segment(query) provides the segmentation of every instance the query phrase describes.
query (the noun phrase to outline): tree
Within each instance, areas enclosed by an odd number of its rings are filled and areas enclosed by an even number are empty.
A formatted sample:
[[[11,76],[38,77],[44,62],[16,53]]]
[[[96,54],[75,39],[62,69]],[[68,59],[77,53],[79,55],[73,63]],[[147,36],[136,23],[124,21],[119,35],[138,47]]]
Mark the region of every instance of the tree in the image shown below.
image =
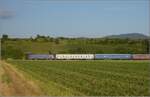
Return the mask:
[[[53,38],[49,38],[49,41],[52,42],[53,42],[54,39]]]
[[[59,44],[59,39],[55,39],[55,44]]]
[[[7,47],[2,47],[2,53],[1,51],[2,57],[2,59],[12,58],[13,59],[22,59],[24,55],[23,51],[21,49],[11,46],[5,46]]]
[[[37,34],[36,38],[40,38],[40,36],[41,35]]]
[[[30,41],[34,41],[33,37],[30,37]]]
[[[149,54],[150,53],[149,49],[150,51],[150,47],[149,47],[150,45],[149,41],[150,42],[148,39],[146,39],[144,40],[145,52],[147,54]]]
[[[123,46],[118,46],[114,49],[114,53],[124,54],[125,53],[131,53],[129,49],[127,47]]]
[[[2,39],[6,40],[7,38],[8,40],[8,35],[4,34],[2,35]]]
[[[49,54],[53,54],[52,53],[50,49]]]

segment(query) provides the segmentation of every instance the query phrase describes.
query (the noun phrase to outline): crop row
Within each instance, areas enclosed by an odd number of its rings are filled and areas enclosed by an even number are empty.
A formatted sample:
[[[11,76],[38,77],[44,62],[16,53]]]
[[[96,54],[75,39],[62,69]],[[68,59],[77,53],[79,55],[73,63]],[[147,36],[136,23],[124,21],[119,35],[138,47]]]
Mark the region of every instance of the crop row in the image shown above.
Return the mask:
[[[23,71],[34,78],[46,84],[43,86],[52,86],[46,90],[49,91],[49,95],[51,95],[52,91],[52,88],[57,88],[54,90],[58,90],[61,92],[57,93],[58,91],[53,91],[53,92],[57,92],[53,95],[148,95],[148,85],[150,80],[149,77],[148,72],[149,68],[148,62],[136,62],[120,61],[116,62],[112,61],[108,62],[102,61],[10,61],[10,63],[14,64],[17,68]]]

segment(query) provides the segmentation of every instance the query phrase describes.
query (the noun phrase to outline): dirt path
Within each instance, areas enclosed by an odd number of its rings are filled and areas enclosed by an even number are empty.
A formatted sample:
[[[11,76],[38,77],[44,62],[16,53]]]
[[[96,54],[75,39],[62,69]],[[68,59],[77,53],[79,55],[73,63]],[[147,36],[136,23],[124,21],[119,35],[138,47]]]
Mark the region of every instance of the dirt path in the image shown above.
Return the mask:
[[[19,72],[18,71],[18,70],[9,64],[5,62],[0,61],[0,95],[3,96],[37,96],[42,95],[42,93],[39,87],[37,85],[36,86],[34,82],[27,79]]]

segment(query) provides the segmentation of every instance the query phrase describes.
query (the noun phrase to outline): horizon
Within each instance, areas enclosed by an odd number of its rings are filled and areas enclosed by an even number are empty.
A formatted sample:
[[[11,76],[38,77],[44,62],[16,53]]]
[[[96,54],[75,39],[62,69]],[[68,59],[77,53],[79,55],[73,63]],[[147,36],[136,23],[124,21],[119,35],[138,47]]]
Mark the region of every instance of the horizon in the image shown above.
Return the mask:
[[[15,1],[7,0],[1,0],[0,3],[0,33],[1,31],[0,36],[1,38],[2,34],[6,34],[10,36],[11,37],[35,37],[37,34],[46,36],[59,37],[83,37],[94,38],[103,37],[111,35],[116,35],[132,33],[138,33],[143,34],[149,36],[149,0],[137,0],[125,1],[117,0],[108,1],[110,0],[102,1],[104,0],[96,1],[52,1],[45,1],[37,0],[39,1],[29,0],[13,0]]]
[[[113,36],[124,35],[134,34],[138,34],[143,35],[147,37],[150,37],[149,35],[147,35],[139,33],[126,33],[124,34],[114,34],[100,37],[73,37],[59,36],[55,36],[47,35],[37,34],[33,36],[27,36],[29,37],[25,36],[25,37],[16,36],[5,34],[0,35],[0,37],[1,39],[3,35],[8,35],[8,38],[16,38],[21,39],[26,38],[24,39],[32,38],[36,38],[37,36],[38,35],[46,37],[57,38],[61,38],[59,37],[66,38],[104,38]]]

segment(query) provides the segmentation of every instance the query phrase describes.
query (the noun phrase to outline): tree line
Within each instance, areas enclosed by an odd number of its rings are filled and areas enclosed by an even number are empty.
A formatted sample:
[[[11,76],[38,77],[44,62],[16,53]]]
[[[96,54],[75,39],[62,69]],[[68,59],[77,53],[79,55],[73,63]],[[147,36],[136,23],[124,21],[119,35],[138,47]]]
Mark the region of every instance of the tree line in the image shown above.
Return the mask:
[[[62,50],[62,48],[56,48],[59,49],[57,52],[53,50],[50,50],[46,52],[49,53],[53,54],[58,53],[74,53],[72,54],[81,53],[93,53],[91,54],[100,53],[127,53],[131,54],[142,53],[144,54],[149,53],[149,40],[147,39],[128,39],[110,38],[72,38],[60,37],[54,38],[54,37],[38,35],[34,38],[33,37],[27,38],[9,38],[9,36],[7,35],[2,35],[1,42],[1,54],[3,59],[9,59],[7,58],[18,59],[22,59],[26,57],[27,52],[23,51],[25,50],[19,46],[20,45],[16,46],[15,43],[13,45],[13,42],[18,42],[24,43],[29,41],[32,43],[39,43],[40,46],[40,43],[45,43],[49,42],[54,44],[55,45],[53,49],[58,46],[61,45],[65,47],[66,48]],[[23,41],[25,42],[20,42]],[[64,43],[66,44],[63,44]]]

